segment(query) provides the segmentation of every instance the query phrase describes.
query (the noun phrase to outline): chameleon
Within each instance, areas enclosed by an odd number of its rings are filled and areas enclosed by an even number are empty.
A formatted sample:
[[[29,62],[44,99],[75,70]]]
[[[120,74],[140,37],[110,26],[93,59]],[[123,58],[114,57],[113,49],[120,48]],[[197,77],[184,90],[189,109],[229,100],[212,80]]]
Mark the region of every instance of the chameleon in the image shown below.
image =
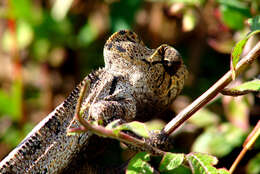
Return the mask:
[[[113,34],[105,43],[103,51],[105,66],[87,75],[83,80],[60,105],[39,123],[9,155],[2,160],[0,164],[0,173],[68,173],[70,166],[79,155],[88,151],[93,145],[91,137],[95,136],[90,131],[74,135],[68,135],[67,131],[70,126],[79,126],[79,123],[74,119],[75,110],[78,100],[80,91],[84,85],[88,85],[88,89],[83,98],[83,105],[88,106],[84,112],[83,118],[95,120],[102,119],[105,125],[116,119],[120,119],[125,122],[129,122],[135,120],[145,120],[157,115],[166,110],[181,91],[188,73],[187,69],[178,51],[169,45],[164,44],[155,49],[151,49],[146,46],[136,33],[128,30],[122,30]],[[87,162],[84,165],[85,173],[96,173]],[[97,138],[102,142],[104,138]],[[92,160],[87,157],[86,161]]]

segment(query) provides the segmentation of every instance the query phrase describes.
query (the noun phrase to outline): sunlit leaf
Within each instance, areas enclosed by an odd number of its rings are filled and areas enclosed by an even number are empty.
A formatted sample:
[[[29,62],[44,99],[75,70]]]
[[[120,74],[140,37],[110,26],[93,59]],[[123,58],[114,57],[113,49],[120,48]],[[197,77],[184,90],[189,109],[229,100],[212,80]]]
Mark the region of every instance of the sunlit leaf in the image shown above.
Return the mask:
[[[224,5],[234,9],[244,15],[248,17],[250,17],[250,11],[248,6],[247,3],[241,2],[243,1],[235,0],[227,0],[229,1],[223,0],[217,0],[218,3],[220,3],[220,5]]]
[[[206,154],[198,153],[191,153],[187,155],[186,154],[186,158],[193,172],[193,174],[199,174],[203,173],[208,174],[216,174],[218,173],[217,170],[213,165],[216,165],[218,161],[217,158],[214,157]]]
[[[55,2],[51,10],[51,13],[54,19],[58,21],[62,20],[62,18],[63,20],[69,10],[73,2],[73,0],[55,0]]]
[[[10,0],[11,8],[12,8],[11,12],[10,12],[12,16],[16,18],[20,18],[28,20],[31,20],[32,16],[33,18],[32,11],[32,7],[31,0]]]
[[[227,95],[234,96],[243,95],[247,94],[251,92],[259,92],[260,90],[260,80],[258,79],[254,79],[256,80],[249,81],[237,86],[233,87],[234,88],[224,89],[222,92],[222,94]]]
[[[162,174],[192,174],[192,172],[190,168],[188,166],[184,165],[180,165],[180,166],[172,170],[163,172],[159,172]]]
[[[182,28],[184,32],[188,32],[193,30],[195,27],[197,23],[197,19],[198,21],[196,14],[196,12],[194,10],[190,9],[191,10],[188,10],[184,13],[182,23]]]
[[[121,125],[119,125],[120,119],[116,119],[118,120],[115,120],[110,123],[105,127],[108,129],[113,129],[113,133],[117,135],[119,134],[119,133],[122,129],[121,130]]]
[[[145,138],[149,137],[149,132],[145,124],[137,121],[133,121],[133,122],[126,123],[119,126],[117,129],[124,130],[128,130],[133,132],[137,134],[138,135],[142,136],[143,137],[147,137]]]
[[[249,81],[242,84],[233,88],[232,89],[240,91],[243,91],[248,90],[256,92],[260,91],[260,80],[258,79],[254,79],[256,80]]]
[[[231,54],[231,58],[232,62],[231,65],[232,73],[232,77],[234,80],[236,75],[235,72],[235,68],[240,58],[240,56],[242,53],[244,47],[248,39],[248,37],[245,37],[247,38],[241,40],[237,43],[233,49],[232,53]]]
[[[248,16],[246,16],[238,10],[226,5],[222,5],[220,6],[221,18],[224,23],[225,24],[232,29],[242,29],[244,26],[244,19],[245,21]]]
[[[151,120],[147,122],[145,122],[145,126],[146,125],[148,130],[150,131],[155,130],[159,130],[163,129],[164,125],[165,127],[165,122],[161,121],[163,120],[158,119],[154,119],[152,120]]]
[[[213,126],[207,129],[196,139],[192,147],[192,151],[197,152],[207,153],[210,154],[220,157],[227,155],[230,151],[231,153],[232,149],[238,146],[241,146],[245,137],[245,133],[240,129],[229,123],[225,123],[217,127]]]
[[[161,172],[165,171],[169,171],[174,169],[180,166],[182,163],[184,159],[184,154],[179,154],[167,152],[163,157],[162,161],[161,161],[159,169]]]
[[[23,49],[29,46],[32,42],[34,37],[34,33],[32,28],[29,23],[27,23],[23,21],[18,21],[16,27],[17,31],[16,31],[17,43],[12,43],[14,42],[12,34],[9,30],[6,30],[6,31],[3,36],[2,41],[2,46],[5,51],[10,51],[13,49],[14,45],[14,44],[18,46],[18,49]]]
[[[148,153],[144,152],[140,152],[134,156],[130,161],[126,170],[126,174],[152,174],[154,170],[150,165],[150,164],[146,162],[150,161],[150,155]]]
[[[218,174],[229,174],[229,171],[226,169],[220,168],[222,169],[218,169]]]
[[[216,114],[207,109],[203,108],[202,109],[195,113],[188,121],[197,126],[201,127],[205,127],[210,125],[217,124],[219,121],[219,116]]]
[[[120,119],[116,119],[118,120],[115,120],[111,122],[107,125],[106,126],[107,129],[113,129],[121,125],[119,125]]]
[[[235,79],[236,75],[236,71],[235,73],[237,63],[238,63],[240,56],[242,53],[244,47],[249,38],[254,35],[260,32],[259,28],[260,24],[259,18],[258,16],[252,19],[251,29],[252,29],[250,33],[243,39],[238,42],[233,49],[232,53],[231,54],[231,66],[232,74],[232,78]]]

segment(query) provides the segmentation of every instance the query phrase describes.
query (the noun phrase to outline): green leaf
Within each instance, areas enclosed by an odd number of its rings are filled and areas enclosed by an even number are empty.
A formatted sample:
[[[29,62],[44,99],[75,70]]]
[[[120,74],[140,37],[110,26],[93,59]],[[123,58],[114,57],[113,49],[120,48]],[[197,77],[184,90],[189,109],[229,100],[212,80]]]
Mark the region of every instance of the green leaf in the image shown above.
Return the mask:
[[[87,22],[80,30],[80,31],[77,37],[78,41],[81,46],[87,46],[93,42],[98,36],[98,31],[93,24],[92,26],[90,22]]]
[[[148,153],[144,152],[140,152],[134,156],[130,161],[126,170],[126,174],[152,174],[154,170],[150,165],[150,164],[146,162],[150,161],[150,155]]]
[[[162,130],[165,125],[165,122],[161,121],[163,120],[157,119],[153,119],[151,120],[150,120],[146,122],[145,123],[145,124],[149,130],[149,131]]]
[[[260,31],[260,30],[257,30],[250,32],[250,34],[249,34],[243,39],[238,42],[235,46],[231,54],[231,64],[232,74],[232,78],[235,79],[236,74],[235,72],[236,66],[239,60],[244,47],[249,38],[255,34],[259,33]]]
[[[162,174],[192,174],[192,172],[190,168],[186,166],[182,165],[180,165],[180,166],[172,170],[163,172],[159,172]]]
[[[133,122],[126,123],[121,125],[117,128],[115,128],[121,130],[119,131],[124,130],[128,130],[133,132],[140,136],[145,137],[145,138],[149,137],[149,133],[148,129],[145,124],[137,121],[133,121]]]
[[[191,153],[187,155],[186,154],[186,159],[188,162],[192,170],[193,174],[199,174],[203,173],[208,174],[216,174],[218,173],[217,170],[213,165],[216,165],[218,161],[217,158],[206,154],[198,153]]]
[[[59,21],[63,19],[64,19],[70,8],[72,6],[73,0],[65,0],[67,1],[61,0],[56,0],[54,3],[54,4],[51,11],[52,15],[55,20]]]
[[[13,121],[17,121],[20,119],[22,108],[22,82],[19,80],[17,80],[13,82],[12,87],[10,92],[8,93],[0,89],[0,114],[3,115],[8,115]]]
[[[247,173],[248,174],[259,174],[260,172],[260,164],[259,166],[260,162],[260,153],[258,153],[254,158],[250,160],[248,164],[246,169]]]
[[[167,152],[163,157],[162,162],[161,160],[160,166],[159,168],[160,172],[173,170],[174,169],[180,166],[182,163],[184,159],[184,154],[179,154]]]
[[[242,84],[233,88],[232,89],[240,91],[249,90],[254,91],[258,92],[256,91],[260,91],[260,80],[258,79],[254,79],[256,80],[249,81]]]
[[[248,37],[245,37],[247,38],[241,40],[237,43],[233,49],[232,53],[231,54],[231,60],[232,64],[231,62],[232,76],[233,80],[234,80],[236,75],[235,68],[240,58],[240,56],[242,53],[244,47],[248,39]]]
[[[109,123],[105,128],[109,129],[113,129],[121,125],[119,125],[120,119],[116,119],[118,120],[115,120]]]
[[[45,38],[42,38],[35,40],[33,44],[33,49],[32,49],[34,56],[35,59],[42,61],[46,61],[47,57],[48,59],[48,54],[50,51],[51,44],[49,39]]]
[[[227,169],[221,168],[222,169],[218,169],[218,174],[229,174],[229,171]]]
[[[231,66],[232,74],[232,78],[235,79],[236,74],[235,69],[236,71],[236,66],[239,60],[241,54],[246,43],[250,37],[260,32],[260,23],[259,16],[257,16],[251,20],[251,32],[243,39],[238,42],[233,49],[232,53],[231,54]]]
[[[247,93],[254,92],[259,92],[260,90],[260,80],[258,79],[254,79],[256,80],[249,81],[235,87],[227,89],[224,89],[222,92],[222,94],[227,95],[235,96],[249,94]]]
[[[208,127],[209,125],[213,125],[218,123],[219,121],[219,116],[215,113],[214,113],[207,109],[203,108],[202,109],[195,113],[188,121],[197,126],[202,127]]]
[[[246,13],[244,10],[242,12],[241,9],[238,9],[225,4],[221,4],[223,5],[220,5],[221,18],[224,24],[226,24],[229,28],[238,30],[239,29],[243,29],[244,25],[244,21],[248,18],[246,17],[251,17],[248,15],[244,15],[246,14],[250,14],[249,11],[249,7]]]
[[[121,130],[121,125],[119,125],[120,119],[116,119],[118,120],[115,120],[108,124],[105,128],[108,129],[113,129],[114,134],[118,135]]]
[[[188,32],[193,30],[195,27],[198,21],[196,12],[194,11],[196,10],[190,9],[188,10],[186,10],[183,16],[182,24],[182,28],[184,32]]]
[[[17,39],[17,43],[18,49],[23,49],[29,46],[32,42],[34,37],[34,33],[31,25],[30,24],[23,21],[18,21],[16,27],[17,25],[16,35]],[[6,30],[2,38],[1,43],[2,41],[2,46],[5,51],[11,51],[13,48],[14,42],[12,34],[9,30]]]
[[[206,153],[214,155],[220,157],[227,155],[230,151],[231,153],[232,149],[242,144],[245,137],[245,133],[240,129],[229,123],[224,123],[217,127],[213,126],[207,129],[196,139],[192,147],[192,151]]]
[[[218,3],[221,5],[223,5],[233,9],[239,12],[247,17],[250,17],[251,13],[250,14],[250,10],[247,4],[247,3],[242,2],[238,0],[227,0],[229,1],[223,0],[218,0]]]
[[[33,15],[32,11],[32,7],[31,0],[11,0],[10,2],[12,10],[10,12],[12,16],[18,18],[27,19],[31,20],[31,19]]]

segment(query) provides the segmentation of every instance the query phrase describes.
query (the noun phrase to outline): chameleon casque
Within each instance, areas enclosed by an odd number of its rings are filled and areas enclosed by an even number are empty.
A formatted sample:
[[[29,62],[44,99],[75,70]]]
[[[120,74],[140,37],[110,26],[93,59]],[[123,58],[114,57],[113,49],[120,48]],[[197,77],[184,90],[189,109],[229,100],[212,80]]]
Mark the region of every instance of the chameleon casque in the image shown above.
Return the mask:
[[[52,112],[33,129],[27,136],[0,164],[0,173],[77,173],[77,171],[68,170],[79,154],[86,153],[93,144],[91,138],[93,136],[91,132],[83,133],[70,136],[67,135],[67,130],[70,125],[78,126],[78,122],[73,119],[75,113],[75,109],[82,86],[86,84],[86,81],[90,81],[89,88],[84,96],[83,105],[89,106],[84,113],[83,117],[86,119],[102,119],[105,125],[116,119],[121,119],[126,122],[146,119],[156,115],[167,109],[174,99],[180,92],[183,87],[185,79],[188,73],[186,68],[178,52],[172,47],[164,44],[155,49],[148,49],[135,33],[126,30],[122,30],[113,34],[106,42],[104,48],[104,55],[105,67],[95,71],[88,75],[72,92],[67,99]],[[84,163],[85,173],[96,173],[87,162],[92,159],[87,156]]]

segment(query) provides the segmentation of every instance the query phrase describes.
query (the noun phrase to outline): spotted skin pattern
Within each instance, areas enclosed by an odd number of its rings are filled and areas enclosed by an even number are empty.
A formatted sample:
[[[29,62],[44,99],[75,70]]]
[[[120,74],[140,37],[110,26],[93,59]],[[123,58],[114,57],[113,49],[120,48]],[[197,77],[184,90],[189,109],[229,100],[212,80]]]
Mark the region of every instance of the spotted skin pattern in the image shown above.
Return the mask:
[[[162,112],[167,109],[174,99],[180,92],[183,87],[185,79],[188,73],[186,68],[178,52],[172,47],[164,44],[155,49],[150,49],[145,46],[143,42],[135,33],[126,30],[122,30],[113,34],[106,42],[104,48],[104,55],[105,67],[89,74],[73,91],[68,98],[51,113],[34,128],[31,132],[0,164],[0,173],[67,173],[63,170],[68,167],[74,158],[79,155],[80,151],[88,146],[91,135],[91,132],[84,133],[73,136],[67,136],[67,130],[70,126],[75,127],[79,125],[73,118],[80,91],[83,85],[89,85],[84,98],[82,106],[85,106],[84,118],[93,120],[102,119],[106,124],[116,119],[121,119],[127,122],[134,120],[140,120],[149,118]],[[90,170],[91,166],[84,166],[88,173],[96,173]]]

